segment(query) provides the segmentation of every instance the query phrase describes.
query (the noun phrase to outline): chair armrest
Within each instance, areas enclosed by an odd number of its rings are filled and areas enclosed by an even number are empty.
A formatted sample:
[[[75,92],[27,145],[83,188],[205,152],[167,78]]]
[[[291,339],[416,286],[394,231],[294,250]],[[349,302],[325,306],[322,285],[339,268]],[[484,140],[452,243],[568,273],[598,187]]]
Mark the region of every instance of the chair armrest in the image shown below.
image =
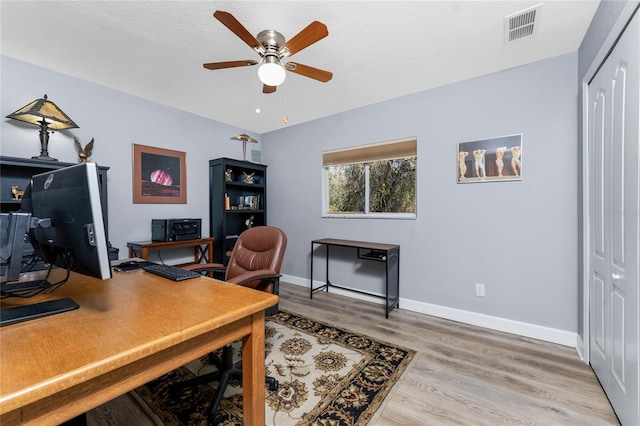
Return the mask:
[[[262,269],[260,270],[252,271],[244,273],[227,280],[229,282],[239,285],[244,285],[248,283],[253,281],[264,280],[270,280],[274,281],[278,280],[282,275],[272,270]]]
[[[217,276],[224,280],[224,276],[226,273],[226,268],[223,264],[219,263],[202,263],[200,264],[192,264],[183,266],[182,269],[193,271],[197,272],[203,275],[213,278]]]
[[[182,266],[181,269],[192,271],[202,272],[207,271],[221,271],[226,269],[224,265],[219,263],[202,263],[200,264],[193,264]]]

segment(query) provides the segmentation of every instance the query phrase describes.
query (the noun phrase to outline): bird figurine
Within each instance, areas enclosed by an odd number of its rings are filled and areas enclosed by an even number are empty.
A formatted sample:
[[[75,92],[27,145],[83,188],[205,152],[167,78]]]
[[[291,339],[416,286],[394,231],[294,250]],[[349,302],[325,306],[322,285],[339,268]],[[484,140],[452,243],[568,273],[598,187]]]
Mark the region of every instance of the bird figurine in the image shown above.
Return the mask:
[[[93,137],[90,142],[83,148],[78,138],[74,136],[74,139],[80,160],[84,163],[89,162],[94,142],[94,141]]]
[[[243,182],[247,184],[252,184],[254,183],[254,179],[255,171],[254,173],[248,174],[243,171],[243,173],[244,177]]]

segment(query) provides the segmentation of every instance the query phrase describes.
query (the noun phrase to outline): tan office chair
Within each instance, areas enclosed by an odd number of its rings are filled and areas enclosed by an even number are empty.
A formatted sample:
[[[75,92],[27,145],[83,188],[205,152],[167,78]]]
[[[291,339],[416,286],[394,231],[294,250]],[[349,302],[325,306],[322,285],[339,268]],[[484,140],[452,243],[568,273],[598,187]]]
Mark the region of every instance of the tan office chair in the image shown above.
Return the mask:
[[[226,268],[225,280],[229,282],[276,294],[279,292],[279,286],[280,270],[287,243],[286,234],[278,228],[266,226],[258,226],[244,231],[239,237],[235,245]],[[197,377],[193,379],[172,385],[170,391],[175,397],[184,388],[214,381],[219,382],[214,402],[209,411],[209,424],[218,424],[223,418],[218,408],[230,379],[242,379],[241,361],[234,364],[232,358],[233,354],[231,345],[223,347],[221,359],[213,353],[209,354],[209,361],[216,366],[217,371]],[[223,264],[210,263],[209,264],[190,265],[184,269],[194,270],[207,274],[211,272],[225,271]],[[277,390],[278,383],[275,378],[267,376],[265,380],[271,391]],[[277,304],[266,310],[267,314],[278,311]]]

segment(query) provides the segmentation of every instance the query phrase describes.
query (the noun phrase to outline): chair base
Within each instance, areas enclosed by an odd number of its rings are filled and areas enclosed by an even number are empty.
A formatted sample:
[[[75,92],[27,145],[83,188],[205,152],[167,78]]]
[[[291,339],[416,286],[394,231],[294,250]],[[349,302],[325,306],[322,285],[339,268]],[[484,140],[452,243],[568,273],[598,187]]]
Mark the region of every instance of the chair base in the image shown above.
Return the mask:
[[[209,354],[209,361],[216,366],[217,371],[199,376],[183,382],[172,384],[169,389],[169,392],[172,397],[177,397],[182,389],[193,387],[198,385],[217,381],[219,384],[215,394],[215,398],[213,403],[209,410],[208,419],[208,423],[212,425],[217,425],[223,420],[223,416],[219,410],[219,406],[229,382],[233,379],[242,380],[242,362],[233,363],[233,353],[231,345],[227,345],[222,349],[222,359],[212,353]],[[276,391],[279,385],[278,381],[274,378],[269,376],[265,376],[265,381],[270,391]]]

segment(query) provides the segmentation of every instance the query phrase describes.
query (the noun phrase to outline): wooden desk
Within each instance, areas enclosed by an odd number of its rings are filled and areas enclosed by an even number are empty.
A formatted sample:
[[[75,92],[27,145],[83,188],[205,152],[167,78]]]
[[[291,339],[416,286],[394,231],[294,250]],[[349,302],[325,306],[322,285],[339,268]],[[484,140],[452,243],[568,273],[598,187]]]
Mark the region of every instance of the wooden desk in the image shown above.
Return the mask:
[[[390,311],[395,307],[399,307],[399,267],[400,245],[367,242],[327,238],[311,241],[310,299],[313,299],[313,293],[324,289],[328,291],[329,287],[333,287],[355,292],[371,296],[385,299],[385,315],[387,319]],[[357,258],[362,259],[376,261],[385,263],[385,296],[330,283],[329,274],[329,250],[331,246],[349,247],[357,249]],[[313,287],[313,254],[315,245],[326,245],[326,280],[324,285],[316,288]]]
[[[126,242],[129,249],[129,258],[137,258],[148,259],[148,252],[151,250],[159,250],[174,249],[186,247],[194,247],[194,263],[208,263],[212,261],[213,257],[213,244],[214,238],[203,238],[199,239],[180,241],[154,241]]]
[[[139,270],[115,273],[113,279],[104,281],[74,274],[69,281],[53,293],[28,299],[5,299],[1,301],[3,307],[71,296],[81,307],[76,310],[0,328],[0,425],[24,424],[43,425],[60,424],[233,341],[242,339],[244,424],[264,426],[265,420],[264,309],[277,303],[278,296],[204,277],[178,282],[173,282]],[[60,278],[65,271],[55,270],[52,279]],[[31,273],[26,279],[35,279],[35,273]]]

